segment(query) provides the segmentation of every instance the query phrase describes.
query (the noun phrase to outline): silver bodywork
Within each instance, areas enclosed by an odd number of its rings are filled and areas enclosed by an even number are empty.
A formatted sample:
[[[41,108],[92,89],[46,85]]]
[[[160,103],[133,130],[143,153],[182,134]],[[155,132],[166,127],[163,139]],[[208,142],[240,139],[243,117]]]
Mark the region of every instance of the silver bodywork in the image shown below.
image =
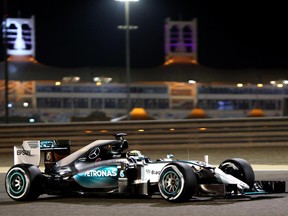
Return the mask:
[[[92,172],[96,165],[98,166],[110,164],[118,164],[117,169],[121,171],[130,167],[128,166],[134,167],[137,171],[137,176],[132,183],[134,185],[138,185],[138,194],[148,195],[149,191],[148,192],[149,185],[158,183],[161,172],[165,166],[172,162],[171,154],[161,160],[153,162],[147,162],[144,155],[142,155],[140,151],[134,150],[127,153],[127,158],[112,158],[112,159],[91,164],[90,168],[88,166],[82,169],[83,166],[75,164],[75,168],[80,172]],[[209,174],[213,176],[217,183],[223,185],[227,184],[236,185],[239,191],[250,188],[247,184],[231,175],[225,173],[219,168],[208,163],[208,156],[205,156],[204,161],[179,161],[189,165],[195,173],[200,173],[204,170],[208,170]],[[14,164],[28,163],[37,166],[40,164],[40,141],[35,140],[33,141],[23,141],[23,145],[14,147]],[[109,144],[112,140],[97,140],[56,162],[56,167],[61,167],[60,175],[65,175],[71,171],[68,165],[74,161],[78,160],[82,161],[81,155],[93,148],[96,155],[95,150],[99,144]],[[120,176],[118,178],[118,192],[121,193],[127,191],[128,185],[128,178]],[[213,186],[205,184],[199,184],[199,189],[205,192],[210,192],[214,190]],[[225,193],[225,187],[222,192]]]

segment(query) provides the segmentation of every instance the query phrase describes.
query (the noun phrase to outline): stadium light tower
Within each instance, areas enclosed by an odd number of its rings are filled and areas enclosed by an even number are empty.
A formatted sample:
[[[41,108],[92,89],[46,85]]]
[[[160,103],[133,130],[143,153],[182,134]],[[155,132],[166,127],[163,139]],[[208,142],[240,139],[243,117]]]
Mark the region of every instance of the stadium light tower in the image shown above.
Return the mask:
[[[136,29],[139,27],[135,26],[131,26],[130,24],[129,13],[129,3],[132,2],[136,2],[140,0],[117,0],[115,1],[124,2],[125,4],[125,25],[123,26],[118,26],[118,30],[119,29],[125,30],[125,36],[126,54],[126,77],[127,95],[127,116],[129,119],[129,115],[131,108],[130,87],[130,45],[130,30]]]

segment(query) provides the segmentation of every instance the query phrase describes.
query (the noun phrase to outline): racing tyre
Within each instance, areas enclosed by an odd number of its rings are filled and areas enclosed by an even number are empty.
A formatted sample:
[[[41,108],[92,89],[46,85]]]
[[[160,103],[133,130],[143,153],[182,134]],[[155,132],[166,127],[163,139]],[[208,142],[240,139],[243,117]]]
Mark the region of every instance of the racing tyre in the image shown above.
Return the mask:
[[[158,185],[159,191],[163,198],[169,201],[174,202],[184,202],[189,200],[195,194],[197,186],[197,180],[196,175],[190,166],[184,163],[174,162],[167,164],[162,170],[160,174]]]
[[[6,191],[10,198],[11,198],[17,201],[26,201],[33,200],[37,199],[40,195],[41,191],[41,185],[43,177],[38,167],[31,165],[18,164],[10,168],[6,175],[5,180],[5,187]]]
[[[255,175],[253,170],[251,166],[246,160],[239,158],[231,158],[233,159],[228,159],[222,162],[219,166],[220,169],[227,174],[229,174],[239,179],[247,184],[252,188],[255,180]]]

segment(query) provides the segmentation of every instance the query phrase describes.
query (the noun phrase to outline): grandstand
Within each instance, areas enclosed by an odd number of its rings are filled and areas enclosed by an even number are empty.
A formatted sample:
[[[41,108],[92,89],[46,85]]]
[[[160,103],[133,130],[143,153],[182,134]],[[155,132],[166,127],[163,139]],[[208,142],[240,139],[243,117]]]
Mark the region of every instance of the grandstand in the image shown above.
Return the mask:
[[[131,84],[130,89],[131,103],[131,107],[143,107],[154,119],[177,119],[186,118],[193,108],[200,108],[206,111],[207,117],[216,118],[224,118],[247,117],[252,109],[257,108],[262,109],[266,116],[279,116],[286,115],[288,88],[284,86],[280,87],[269,85],[258,86],[253,84],[239,87],[240,86],[229,84],[219,84],[172,82],[140,82]],[[72,117],[85,117],[96,111],[100,111],[111,117],[111,119],[125,115],[126,111],[127,97],[127,86],[122,83],[114,83],[100,84],[82,82],[74,83],[68,83],[53,81],[10,81],[9,88],[9,110],[11,116],[38,116],[43,122],[69,122]],[[4,105],[3,96],[3,89],[4,83],[2,80],[1,85],[0,102],[2,108]]]

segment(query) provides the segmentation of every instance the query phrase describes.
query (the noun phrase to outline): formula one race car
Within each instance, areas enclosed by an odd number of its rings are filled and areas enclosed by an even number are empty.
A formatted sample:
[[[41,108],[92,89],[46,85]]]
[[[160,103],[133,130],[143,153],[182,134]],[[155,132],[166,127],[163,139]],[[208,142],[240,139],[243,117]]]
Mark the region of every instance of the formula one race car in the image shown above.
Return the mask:
[[[245,159],[235,158],[225,160],[217,167],[211,165],[206,161],[195,161],[173,160],[170,154],[166,158],[153,161],[136,150],[128,151],[128,141],[123,137],[127,134],[120,133],[114,135],[116,140],[97,140],[71,154],[70,153],[70,142],[66,140],[51,140],[23,141],[22,146],[14,146],[14,165],[9,170],[6,175],[5,184],[6,191],[10,198],[19,201],[36,200],[41,194],[56,195],[75,195],[112,194],[135,195],[144,196],[160,195],[165,199],[172,202],[181,202],[186,201],[195,196],[236,196],[254,193],[281,192],[285,192],[285,182],[255,182],[254,172],[250,165]],[[40,163],[41,152],[43,150],[45,171],[41,172],[39,167]]]

